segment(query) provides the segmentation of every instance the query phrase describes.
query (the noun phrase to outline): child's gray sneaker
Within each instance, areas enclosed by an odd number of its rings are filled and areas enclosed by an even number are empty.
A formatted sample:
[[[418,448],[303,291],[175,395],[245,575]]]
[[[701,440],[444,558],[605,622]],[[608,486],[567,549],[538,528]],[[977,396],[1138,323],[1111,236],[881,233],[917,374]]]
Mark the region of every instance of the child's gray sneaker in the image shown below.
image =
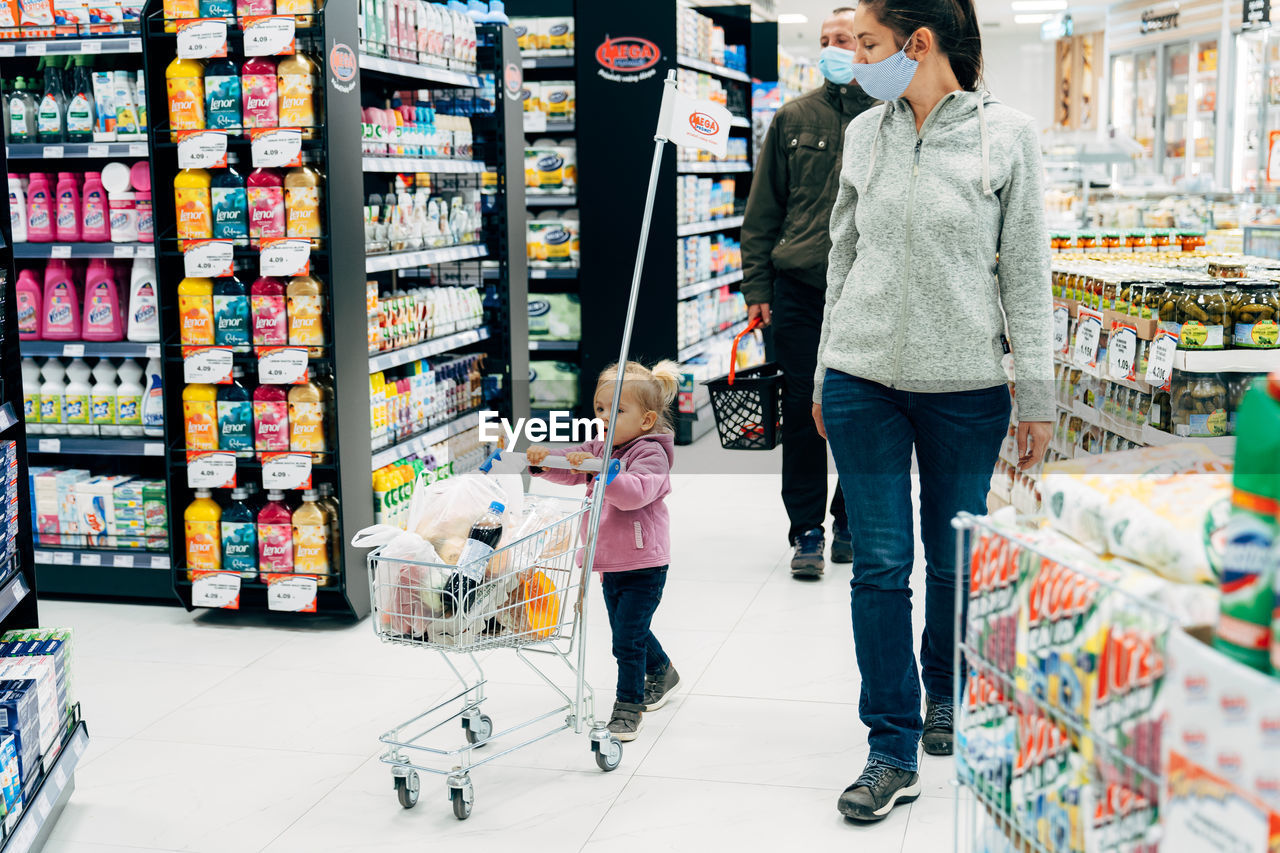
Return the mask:
[[[680,677],[672,664],[668,662],[666,666],[658,672],[646,674],[645,680],[644,711],[654,711],[662,707],[680,682]]]
[[[608,729],[619,741],[626,742],[634,740],[642,729],[645,705],[619,702],[615,701]]]

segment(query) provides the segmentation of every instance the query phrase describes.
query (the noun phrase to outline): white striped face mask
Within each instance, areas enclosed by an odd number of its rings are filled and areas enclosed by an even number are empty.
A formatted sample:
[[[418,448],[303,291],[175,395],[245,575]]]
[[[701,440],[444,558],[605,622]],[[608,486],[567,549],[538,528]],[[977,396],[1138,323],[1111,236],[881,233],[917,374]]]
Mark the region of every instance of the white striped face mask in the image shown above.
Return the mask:
[[[886,59],[873,63],[853,63],[853,77],[868,95],[881,101],[891,101],[902,97],[914,76],[919,63],[906,55],[906,46],[910,43],[914,33],[907,40],[902,49]]]

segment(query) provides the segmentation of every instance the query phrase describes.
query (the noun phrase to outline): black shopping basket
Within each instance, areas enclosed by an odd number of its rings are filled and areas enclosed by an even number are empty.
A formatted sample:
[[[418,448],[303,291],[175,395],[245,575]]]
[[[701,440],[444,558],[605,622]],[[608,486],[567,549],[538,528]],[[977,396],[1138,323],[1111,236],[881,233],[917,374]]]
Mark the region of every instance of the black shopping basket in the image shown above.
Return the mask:
[[[733,450],[770,450],[776,447],[781,439],[783,374],[778,366],[772,362],[737,372],[736,367],[737,348],[741,338],[759,326],[759,319],[755,318],[734,340],[729,373],[725,377],[704,381],[710,396],[722,448]]]

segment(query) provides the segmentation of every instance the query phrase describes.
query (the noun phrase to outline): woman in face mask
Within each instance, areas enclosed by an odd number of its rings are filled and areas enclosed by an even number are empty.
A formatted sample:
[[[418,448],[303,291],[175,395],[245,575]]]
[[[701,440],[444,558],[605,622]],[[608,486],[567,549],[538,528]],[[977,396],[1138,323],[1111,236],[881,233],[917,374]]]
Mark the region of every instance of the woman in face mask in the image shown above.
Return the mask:
[[[1040,148],[1032,120],[981,92],[981,41],[972,0],[862,0],[854,19],[855,51],[826,47],[819,61],[828,77],[855,79],[869,95],[886,102],[854,119],[846,131],[838,196],[832,213],[827,295],[815,381],[814,418],[830,443],[845,492],[854,552],[851,610],[861,682],[860,717],[869,730],[870,755],[863,774],[840,796],[839,810],[850,819],[873,821],[919,796],[918,750],[939,756],[952,753],[955,556],[954,516],[961,511],[983,514],[991,474],[1010,421],[1011,401],[1003,359],[1010,346],[1016,379],[1018,453],[1024,470],[1043,460],[1053,413],[1049,252],[1043,212]],[[913,651],[911,585],[914,556],[911,468],[914,450],[920,477],[920,521],[925,561],[925,623],[919,667]]]

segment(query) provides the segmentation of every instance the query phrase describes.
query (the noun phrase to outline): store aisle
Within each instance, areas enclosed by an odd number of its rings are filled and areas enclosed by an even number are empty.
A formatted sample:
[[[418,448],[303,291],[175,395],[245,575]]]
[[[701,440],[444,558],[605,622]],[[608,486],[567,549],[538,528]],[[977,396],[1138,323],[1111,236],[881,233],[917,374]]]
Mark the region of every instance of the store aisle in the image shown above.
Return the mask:
[[[622,767],[611,775],[596,771],[585,735],[562,734],[473,772],[477,801],[470,821],[453,819],[442,778],[424,777],[421,801],[411,812],[397,806],[388,768],[376,761],[377,735],[444,695],[451,686],[435,653],[379,645],[367,622],[299,630],[286,621],[191,616],[178,609],[57,602],[42,603],[46,622],[76,628],[76,685],[93,741],[76,779],[77,791],[47,848],[48,853],[105,853],[117,850],[276,851],[361,850],[447,839],[481,851],[587,851],[830,849],[855,845],[862,851],[928,850],[950,845],[953,831],[949,761],[924,760],[925,797],[870,828],[846,823],[834,809],[838,793],[857,775],[866,756],[865,731],[856,717],[858,682],[848,621],[847,567],[807,586],[790,580],[780,531],[786,530],[774,476],[698,474],[673,477],[672,509],[675,560],[655,628],[683,676],[682,688],[667,707],[648,716],[640,739],[626,746]],[[504,650],[484,661],[491,680],[489,711],[499,728],[553,702],[546,690]],[[606,710],[612,700],[613,664],[597,585],[589,672]],[[766,457],[750,461],[753,470],[768,469]]]

